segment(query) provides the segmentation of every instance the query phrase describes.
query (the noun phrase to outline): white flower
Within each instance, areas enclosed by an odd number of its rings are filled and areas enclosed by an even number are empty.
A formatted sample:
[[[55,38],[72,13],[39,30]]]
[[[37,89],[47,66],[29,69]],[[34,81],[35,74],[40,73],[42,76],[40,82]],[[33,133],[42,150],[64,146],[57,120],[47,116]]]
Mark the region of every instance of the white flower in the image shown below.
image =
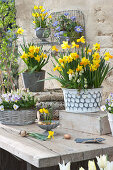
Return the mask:
[[[96,170],[96,166],[94,161],[88,161],[88,170]]]
[[[107,165],[105,169],[103,170],[113,170],[113,161],[111,162],[107,161]]]
[[[6,102],[9,102],[10,100],[7,96],[5,99]]]
[[[16,110],[20,107],[18,105],[14,104],[13,106],[14,110]]]
[[[113,107],[113,103],[112,101],[111,107]]]
[[[5,98],[7,97],[7,94],[2,94],[2,97]]]
[[[104,105],[100,107],[101,111],[105,111],[106,110],[106,106]]]
[[[0,97],[0,104],[2,104],[2,99]]]
[[[76,75],[73,74],[69,74],[69,80],[70,80]]]
[[[111,111],[111,107],[109,107],[108,110]]]
[[[79,80],[78,78],[77,83],[80,83],[80,79]]]
[[[2,104],[0,107],[0,111],[4,111],[4,106]]]
[[[70,162],[68,162],[65,166],[65,162],[63,160],[63,164],[60,164],[59,162],[59,166],[60,170],[70,170]]]
[[[104,169],[107,165],[107,159],[106,155],[102,155],[104,156],[100,155],[100,157],[96,157],[97,159],[97,163],[99,167],[100,168]]]
[[[78,169],[80,170],[85,170],[85,169],[81,167],[81,168]]]

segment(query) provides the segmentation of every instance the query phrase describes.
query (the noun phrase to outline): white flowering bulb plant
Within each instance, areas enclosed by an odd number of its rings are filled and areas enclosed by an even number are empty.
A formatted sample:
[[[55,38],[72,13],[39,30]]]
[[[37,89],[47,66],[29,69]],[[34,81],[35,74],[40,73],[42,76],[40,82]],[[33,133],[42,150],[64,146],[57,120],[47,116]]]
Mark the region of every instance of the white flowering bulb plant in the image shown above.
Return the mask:
[[[101,154],[100,157],[96,157],[97,161],[97,164],[100,170],[113,170],[113,161],[111,162],[107,160],[107,156],[105,155],[102,156]],[[89,160],[88,163],[88,170],[97,170],[96,165],[94,161],[93,159],[93,161]],[[70,162],[69,162],[65,165],[64,161],[63,160],[63,164],[59,164],[59,166],[60,170],[70,170]],[[79,170],[86,170],[82,167],[80,167]]]
[[[3,111],[7,109],[13,110],[22,109],[27,109],[34,108],[36,103],[34,99],[34,95],[33,97],[30,92],[26,92],[18,90],[17,91],[13,91],[10,93],[5,93],[0,96],[0,111]]]
[[[101,110],[104,111],[106,111],[113,114],[113,93],[110,93],[110,94],[106,100],[106,101],[105,105],[101,106]]]

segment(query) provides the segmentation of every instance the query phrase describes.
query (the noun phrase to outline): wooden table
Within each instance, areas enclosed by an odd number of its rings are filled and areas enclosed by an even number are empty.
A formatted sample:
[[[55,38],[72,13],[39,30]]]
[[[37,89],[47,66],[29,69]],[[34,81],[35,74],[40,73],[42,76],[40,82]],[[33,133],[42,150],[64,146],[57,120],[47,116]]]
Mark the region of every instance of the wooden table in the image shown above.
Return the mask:
[[[56,166],[57,165],[64,160],[66,162],[70,162],[68,161],[74,162],[78,162],[86,160],[93,159],[98,155],[103,154],[107,154],[113,156],[113,138],[109,135],[100,136],[102,137],[106,139],[102,144],[83,144],[77,143],[73,140],[76,138],[92,138],[101,137],[99,136],[85,133],[70,130],[66,129],[61,129],[61,127],[59,127],[54,131],[58,133],[57,134],[54,139],[49,140],[45,141],[36,140],[36,139],[29,137],[21,137],[19,134],[20,130],[25,130],[28,132],[36,132],[41,133],[44,131],[35,124],[26,126],[7,126],[0,124],[0,148],[4,149],[5,150],[23,160],[27,162],[27,170],[32,170],[32,165],[38,168],[38,169],[42,168],[47,169],[46,167]],[[63,138],[64,133],[68,133],[72,136],[71,140],[67,140]]]

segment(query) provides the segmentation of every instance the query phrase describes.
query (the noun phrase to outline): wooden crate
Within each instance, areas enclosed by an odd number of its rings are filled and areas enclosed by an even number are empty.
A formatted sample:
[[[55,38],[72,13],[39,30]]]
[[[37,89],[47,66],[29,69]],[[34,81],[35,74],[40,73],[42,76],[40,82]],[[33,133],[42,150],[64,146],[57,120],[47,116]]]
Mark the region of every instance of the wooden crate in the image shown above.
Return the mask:
[[[62,110],[59,114],[60,118],[60,125],[64,128],[75,130],[88,133],[96,134],[100,135],[109,134],[111,132],[110,129],[110,128],[107,115],[105,112],[101,112],[100,110],[100,112],[92,113],[70,113]]]

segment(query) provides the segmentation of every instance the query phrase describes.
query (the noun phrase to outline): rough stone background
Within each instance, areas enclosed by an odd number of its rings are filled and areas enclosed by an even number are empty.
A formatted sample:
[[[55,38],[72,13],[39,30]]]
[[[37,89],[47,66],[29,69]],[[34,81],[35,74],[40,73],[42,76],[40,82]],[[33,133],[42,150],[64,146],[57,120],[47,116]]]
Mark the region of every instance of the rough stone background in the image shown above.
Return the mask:
[[[92,44],[97,42],[101,44],[101,53],[102,53],[106,50],[110,52],[113,56],[113,0],[69,0],[71,1],[65,0],[19,0],[15,0],[16,1],[17,17],[16,15],[17,23],[18,25],[22,27],[25,31],[24,30],[24,35],[27,43],[28,42],[37,42],[37,38],[36,38],[32,23],[32,10],[34,5],[44,5],[45,8],[51,10],[51,12],[56,11],[68,10],[72,10],[77,9],[82,10],[85,16],[86,36],[88,42],[92,45]],[[113,72],[111,73],[110,73],[106,79],[103,84],[103,95],[104,99],[110,92],[113,92]],[[57,88],[59,87],[59,83],[53,80],[49,81],[46,81],[45,86],[45,88]],[[52,69],[51,60],[48,65],[45,68],[47,72],[52,72]],[[21,70],[22,70],[24,66],[21,60],[19,61],[20,69]],[[21,88],[23,86],[21,76],[20,77],[20,81],[19,83]],[[18,41],[18,43],[22,43],[22,37],[20,37]],[[111,61],[111,65],[113,65],[113,61]]]

